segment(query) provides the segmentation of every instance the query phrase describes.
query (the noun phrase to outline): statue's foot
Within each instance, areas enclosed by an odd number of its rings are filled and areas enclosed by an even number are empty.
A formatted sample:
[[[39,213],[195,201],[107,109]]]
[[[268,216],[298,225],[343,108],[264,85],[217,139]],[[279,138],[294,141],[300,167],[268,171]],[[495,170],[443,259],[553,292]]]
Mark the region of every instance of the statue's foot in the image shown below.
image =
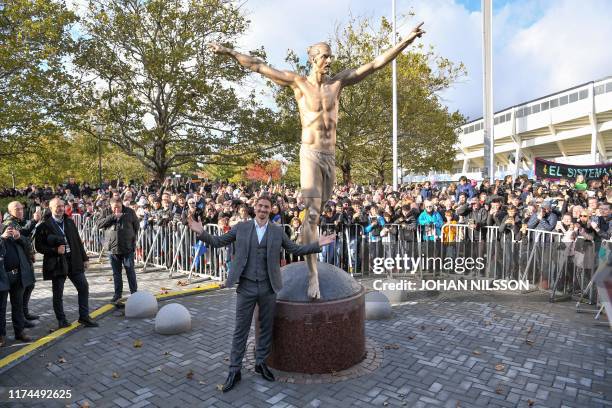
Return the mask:
[[[311,300],[318,299],[320,299],[320,291],[319,287],[318,276],[315,274],[309,278],[308,295]]]

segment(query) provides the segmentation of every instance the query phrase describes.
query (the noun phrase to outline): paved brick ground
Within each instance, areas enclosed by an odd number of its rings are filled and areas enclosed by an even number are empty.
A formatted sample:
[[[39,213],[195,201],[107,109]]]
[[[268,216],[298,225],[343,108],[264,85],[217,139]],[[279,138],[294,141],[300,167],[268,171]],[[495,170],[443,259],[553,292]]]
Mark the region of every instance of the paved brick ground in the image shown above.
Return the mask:
[[[52,301],[51,281],[43,281],[42,274],[40,270],[42,259],[40,255],[35,265],[36,277],[36,286],[30,302],[30,312],[41,316],[40,320],[33,321],[37,326],[25,331],[34,339],[41,338],[57,328],[57,321],[53,312]],[[90,293],[89,302],[90,312],[110,302],[114,292],[111,269],[104,258],[102,263],[98,263],[98,259],[92,256],[90,269],[86,272]],[[188,283],[185,275],[176,275],[170,279],[168,272],[149,267],[145,273],[137,268],[137,281],[140,289],[148,290],[153,293],[160,293],[162,288],[169,289],[173,291],[196,287],[201,280],[194,279],[191,284],[178,286],[177,282]],[[78,319],[78,311],[77,292],[68,278],[65,283],[64,298],[64,309],[68,320],[72,322]],[[10,301],[7,312],[7,346],[0,348],[0,358],[16,351],[23,347],[24,343],[14,341],[14,335],[10,313]],[[129,294],[129,288],[124,271],[123,282],[123,293],[125,297]]]
[[[394,316],[391,320],[366,322],[366,335],[384,350],[383,362],[376,371],[368,375],[338,383],[305,385],[267,382],[253,373],[244,371],[242,381],[233,392],[222,394],[215,387],[225,379],[234,318],[235,296],[233,291],[225,289],[175,300],[189,308],[193,318],[193,332],[177,336],[161,336],[154,333],[152,320],[126,321],[118,311],[101,319],[101,328],[80,330],[0,375],[0,405],[5,401],[10,387],[70,389],[73,398],[62,401],[43,401],[38,406],[139,407],[143,406],[176,407],[212,406],[217,407],[359,407],[382,406],[433,407],[612,407],[612,336],[608,328],[591,325],[592,316],[575,314],[570,303],[550,304],[540,295],[518,296],[440,296],[394,307]],[[142,347],[133,347],[136,340],[142,341]],[[10,406],[33,406],[14,402]]]

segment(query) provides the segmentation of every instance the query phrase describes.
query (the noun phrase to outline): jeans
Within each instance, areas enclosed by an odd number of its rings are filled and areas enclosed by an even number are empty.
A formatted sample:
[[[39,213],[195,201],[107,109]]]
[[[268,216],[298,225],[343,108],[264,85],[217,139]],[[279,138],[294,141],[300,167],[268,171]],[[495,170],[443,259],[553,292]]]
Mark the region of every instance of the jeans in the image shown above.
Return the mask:
[[[80,320],[89,318],[88,298],[89,292],[88,283],[84,273],[80,273],[75,275],[67,275],[77,290],[78,295],[79,315]],[[63,307],[63,293],[66,276],[59,276],[52,279],[53,306],[56,317],[58,321],[66,320],[66,318]]]
[[[11,311],[11,315],[14,331],[16,336],[23,332],[25,321],[22,305],[23,299],[23,288],[20,282],[11,286],[9,291],[4,291],[0,292],[0,336],[6,336],[6,319],[7,299],[10,293]]]
[[[134,267],[134,252],[127,254],[109,254],[109,260],[113,271],[114,291],[114,298],[118,299],[122,297],[123,288],[122,273],[122,266],[124,267],[126,272],[130,293],[135,293],[137,290],[137,286],[136,275]]]

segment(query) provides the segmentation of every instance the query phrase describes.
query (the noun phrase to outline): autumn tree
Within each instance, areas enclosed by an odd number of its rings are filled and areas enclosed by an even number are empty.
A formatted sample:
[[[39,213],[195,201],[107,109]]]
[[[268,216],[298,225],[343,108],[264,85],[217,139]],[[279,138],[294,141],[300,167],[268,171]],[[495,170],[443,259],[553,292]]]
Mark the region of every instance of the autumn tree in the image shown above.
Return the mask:
[[[264,161],[258,161],[254,163],[249,164],[246,169],[245,174],[246,180],[254,182],[258,181],[264,183],[277,182],[281,179],[281,163],[277,160],[266,160]]]

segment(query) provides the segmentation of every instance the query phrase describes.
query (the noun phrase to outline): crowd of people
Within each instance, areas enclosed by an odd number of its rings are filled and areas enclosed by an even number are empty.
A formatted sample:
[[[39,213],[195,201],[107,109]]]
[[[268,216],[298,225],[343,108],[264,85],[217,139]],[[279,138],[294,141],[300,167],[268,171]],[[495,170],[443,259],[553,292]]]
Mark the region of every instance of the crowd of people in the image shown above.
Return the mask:
[[[87,255],[74,231],[74,224],[70,220],[75,214],[92,219],[97,227],[106,232],[106,244],[115,284],[114,302],[122,296],[122,266],[126,271],[130,292],[138,290],[134,268],[134,253],[139,229],[155,228],[172,224],[187,225],[189,217],[204,224],[216,224],[221,233],[229,231],[236,224],[253,218],[255,201],[263,194],[273,197],[270,222],[284,225],[291,240],[299,242],[305,210],[298,188],[277,184],[264,185],[168,179],[161,183],[139,184],[118,182],[94,186],[71,179],[61,185],[29,185],[24,189],[0,189],[0,197],[14,197],[6,213],[0,213],[2,241],[5,274],[0,274],[0,345],[4,343],[5,329],[4,319],[7,300],[10,294],[16,339],[29,340],[24,331],[36,317],[28,311],[28,302],[35,284],[32,263],[35,249],[46,257],[42,268],[50,272],[44,277],[53,280],[53,303],[60,328],[67,325],[61,298],[66,277],[70,278],[79,292],[80,319],[88,325],[95,323],[89,319],[87,305],[88,287],[83,273],[87,266]],[[586,181],[580,176],[574,181],[562,179],[554,182],[529,180],[526,176],[476,183],[462,176],[457,183],[415,183],[403,185],[396,192],[389,186],[353,185],[337,185],[320,218],[321,232],[327,234],[349,230],[346,249],[354,252],[358,233],[368,242],[434,241],[453,242],[459,238],[457,229],[444,227],[450,225],[464,225],[477,236],[491,226],[499,227],[500,234],[511,234],[517,240],[529,230],[559,232],[567,242],[580,237],[598,243],[612,236],[610,211],[612,189],[608,175],[599,179]],[[54,265],[61,254],[70,261],[60,266]],[[334,251],[325,247],[320,260],[324,260]],[[69,233],[55,227],[63,222]]]
[[[437,185],[428,181],[401,186],[397,192],[389,186],[338,185],[324,207],[320,222],[328,231],[332,225],[339,231],[342,226],[361,225],[370,242],[389,236],[394,240],[410,239],[418,229],[422,240],[452,240],[452,229],[441,229],[444,224],[465,224],[477,232],[486,226],[500,226],[505,233],[511,231],[517,236],[527,228],[539,230],[555,231],[596,240],[608,239],[612,231],[609,227],[612,192],[608,177],[587,182],[581,176],[573,182],[563,179],[554,182],[529,180],[524,175],[515,180],[509,175],[502,180],[475,182],[463,177],[456,183]],[[270,216],[271,222],[291,226],[294,239],[299,237],[301,224],[304,218],[304,208],[298,188],[279,185],[254,185],[212,182],[195,183],[191,181],[182,183],[169,179],[164,182],[140,185],[119,183],[112,185],[106,183],[99,189],[86,183],[79,185],[72,177],[64,185],[52,187],[47,184],[41,187],[33,185],[21,190],[6,190],[3,194],[25,197],[25,219],[37,221],[47,211],[49,200],[57,196],[66,202],[66,215],[78,214],[98,220],[112,213],[110,200],[120,200],[123,206],[133,209],[141,229],[177,223],[187,224],[189,214],[204,224],[217,224],[223,232],[240,222],[254,217],[254,200],[263,193],[272,195],[275,201]]]

